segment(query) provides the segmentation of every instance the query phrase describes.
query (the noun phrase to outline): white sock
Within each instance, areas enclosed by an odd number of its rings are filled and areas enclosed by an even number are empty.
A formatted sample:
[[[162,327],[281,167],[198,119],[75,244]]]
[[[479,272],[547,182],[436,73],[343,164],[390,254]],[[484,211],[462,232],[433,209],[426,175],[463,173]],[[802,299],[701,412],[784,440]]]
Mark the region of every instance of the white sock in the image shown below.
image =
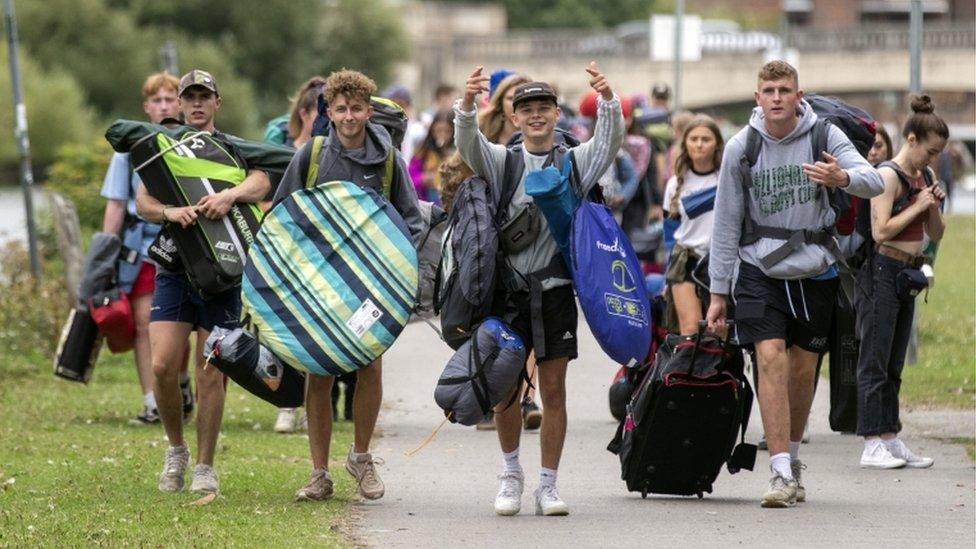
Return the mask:
[[[540,487],[550,486],[554,487],[556,483],[557,477],[557,470],[543,467],[540,470]]]
[[[785,452],[784,453],[780,453],[770,456],[770,467],[773,472],[778,474],[786,480],[792,480],[793,478],[790,462],[790,454]]]
[[[798,455],[801,444],[801,441],[789,441],[789,450],[790,460],[794,460],[798,459]]]
[[[368,456],[370,452],[358,453],[355,451],[355,447],[350,448],[350,457],[351,457],[353,461],[357,461],[360,456]]]
[[[153,391],[149,391],[143,395],[143,399],[144,405],[150,409],[157,409],[157,404],[154,395]]]
[[[516,472],[520,473],[523,471],[519,461],[519,448],[517,448],[511,452],[503,452],[503,460],[504,472]]]

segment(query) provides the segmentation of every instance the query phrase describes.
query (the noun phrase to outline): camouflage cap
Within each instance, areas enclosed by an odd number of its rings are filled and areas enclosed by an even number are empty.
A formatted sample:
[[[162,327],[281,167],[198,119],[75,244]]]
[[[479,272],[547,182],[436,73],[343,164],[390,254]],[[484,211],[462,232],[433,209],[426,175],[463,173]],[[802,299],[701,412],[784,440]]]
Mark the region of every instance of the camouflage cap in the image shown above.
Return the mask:
[[[182,96],[186,89],[195,86],[199,86],[207,89],[219,96],[215,78],[209,72],[199,69],[194,69],[182,76],[179,83],[178,95]]]

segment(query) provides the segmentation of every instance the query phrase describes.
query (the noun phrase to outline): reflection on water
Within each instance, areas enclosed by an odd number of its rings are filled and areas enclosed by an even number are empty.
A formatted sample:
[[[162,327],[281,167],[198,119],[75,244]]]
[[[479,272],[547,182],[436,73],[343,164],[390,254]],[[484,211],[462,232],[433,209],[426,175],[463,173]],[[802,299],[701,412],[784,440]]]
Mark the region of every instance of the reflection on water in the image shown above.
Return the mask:
[[[26,242],[27,237],[26,218],[24,198],[20,187],[12,186],[1,186],[0,191],[0,242],[5,242],[11,239],[16,239]],[[47,206],[43,196],[43,191],[35,186],[33,190],[35,214]]]

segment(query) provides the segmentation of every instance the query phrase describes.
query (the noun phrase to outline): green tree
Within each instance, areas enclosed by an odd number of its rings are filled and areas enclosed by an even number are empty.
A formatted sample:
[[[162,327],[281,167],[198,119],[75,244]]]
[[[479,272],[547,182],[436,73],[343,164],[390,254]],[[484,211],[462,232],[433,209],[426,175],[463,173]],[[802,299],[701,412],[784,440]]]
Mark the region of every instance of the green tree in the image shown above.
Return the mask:
[[[334,0],[325,11],[321,26],[315,37],[316,66],[322,75],[344,67],[360,71],[370,76],[382,87],[391,80],[395,62],[409,59],[408,42],[396,13],[385,0]]]
[[[95,116],[86,104],[84,94],[79,85],[70,74],[57,68],[45,72],[25,51],[20,50],[21,75],[23,86],[32,156],[39,168],[53,160],[58,149],[66,143],[87,142],[96,132]],[[14,117],[6,43],[0,45],[0,129],[0,165],[15,165],[19,156],[17,144],[14,138]]]

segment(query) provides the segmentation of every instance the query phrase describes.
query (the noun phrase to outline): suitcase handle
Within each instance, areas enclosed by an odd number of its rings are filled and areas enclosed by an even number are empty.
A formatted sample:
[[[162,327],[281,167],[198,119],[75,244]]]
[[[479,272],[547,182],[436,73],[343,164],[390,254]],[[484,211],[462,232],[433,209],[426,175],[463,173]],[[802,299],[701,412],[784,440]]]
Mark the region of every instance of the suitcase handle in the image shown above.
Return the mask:
[[[698,330],[695,336],[695,344],[687,373],[689,376],[694,372],[694,367],[702,337],[704,336],[707,330],[708,324],[706,320],[700,320],[698,323]],[[719,341],[723,351],[727,350],[731,336],[731,328],[733,328],[736,323],[732,320],[727,320],[726,324],[729,329],[727,330],[725,338]]]

